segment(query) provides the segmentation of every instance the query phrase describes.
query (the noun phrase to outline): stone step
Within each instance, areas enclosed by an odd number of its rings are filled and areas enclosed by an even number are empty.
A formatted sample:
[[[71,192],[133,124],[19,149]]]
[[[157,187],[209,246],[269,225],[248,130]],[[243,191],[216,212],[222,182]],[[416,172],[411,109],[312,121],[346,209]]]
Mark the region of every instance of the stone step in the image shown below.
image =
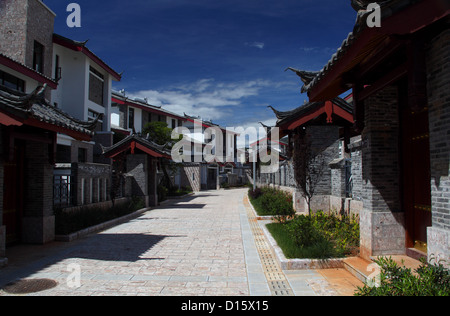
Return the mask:
[[[372,261],[368,261],[359,257],[351,257],[349,258],[344,259],[344,268],[361,281],[361,282],[366,283],[368,279],[368,278],[373,271],[369,267],[375,263]]]
[[[344,259],[344,268],[356,277],[361,281],[365,283],[373,276],[373,273],[376,273],[376,267],[374,261],[369,261],[359,257],[352,257]],[[415,259],[408,256],[402,255],[393,255],[391,256],[385,256],[387,257],[391,257],[399,266],[403,266],[410,269],[414,272],[421,264],[421,262]]]

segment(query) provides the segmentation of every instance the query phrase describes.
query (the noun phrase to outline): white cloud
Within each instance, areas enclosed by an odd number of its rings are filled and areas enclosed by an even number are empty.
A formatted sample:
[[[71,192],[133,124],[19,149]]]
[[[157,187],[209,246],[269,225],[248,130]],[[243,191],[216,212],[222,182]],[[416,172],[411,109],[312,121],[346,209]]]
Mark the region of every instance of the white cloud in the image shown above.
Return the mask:
[[[203,79],[195,82],[181,85],[162,90],[146,90],[129,93],[130,98],[147,98],[149,103],[157,106],[161,106],[165,109],[181,115],[184,113],[195,116],[199,116],[206,120],[218,120],[233,115],[232,108],[242,105],[242,102],[248,98],[258,96],[261,90],[271,85],[270,81],[262,80],[257,80],[229,83],[217,82],[213,79]]]
[[[254,47],[260,49],[264,49],[265,45],[265,43],[261,42],[246,42],[245,45],[250,47]]]

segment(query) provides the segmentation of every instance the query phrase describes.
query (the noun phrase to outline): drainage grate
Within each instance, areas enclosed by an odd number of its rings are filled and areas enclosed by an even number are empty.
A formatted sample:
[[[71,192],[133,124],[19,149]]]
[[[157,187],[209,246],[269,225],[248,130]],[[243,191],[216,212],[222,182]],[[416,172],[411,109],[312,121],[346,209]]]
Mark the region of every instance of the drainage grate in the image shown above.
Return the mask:
[[[252,233],[253,234],[257,250],[259,254],[265,275],[270,289],[273,296],[293,296],[294,294],[285,276],[276,260],[272,250],[268,243],[266,238],[256,219],[253,214],[247,197],[244,199],[244,203],[247,213]]]
[[[57,286],[58,283],[56,281],[48,279],[24,279],[19,281],[7,284],[2,290],[7,293],[12,294],[28,294],[35,293],[51,289]]]

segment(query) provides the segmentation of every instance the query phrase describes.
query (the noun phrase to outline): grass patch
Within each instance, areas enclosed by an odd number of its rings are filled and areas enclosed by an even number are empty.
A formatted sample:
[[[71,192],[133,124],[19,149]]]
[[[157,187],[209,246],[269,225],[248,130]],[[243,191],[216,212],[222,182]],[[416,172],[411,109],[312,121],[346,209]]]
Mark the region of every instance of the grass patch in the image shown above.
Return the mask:
[[[326,214],[321,211],[310,217],[302,215],[295,217],[287,222],[275,223],[266,226],[287,258],[292,259],[296,258],[303,259],[318,259],[339,258],[356,255],[359,249],[359,223],[356,217],[341,216],[334,214]]]
[[[334,257],[333,244],[329,241],[324,239],[312,245],[306,246],[298,246],[291,236],[289,231],[287,227],[288,223],[271,223],[266,226],[273,237],[276,241],[278,245],[283,251],[286,258],[291,259],[325,259]]]

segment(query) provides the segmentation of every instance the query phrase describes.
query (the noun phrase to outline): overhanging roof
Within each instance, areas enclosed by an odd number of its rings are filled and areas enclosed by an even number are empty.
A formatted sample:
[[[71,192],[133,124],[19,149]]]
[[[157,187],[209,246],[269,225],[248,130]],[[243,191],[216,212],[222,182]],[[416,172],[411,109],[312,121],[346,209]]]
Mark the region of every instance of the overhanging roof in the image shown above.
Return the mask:
[[[171,152],[163,146],[157,144],[148,139],[141,136],[137,134],[134,134],[127,137],[126,138],[110,147],[106,148],[103,147],[103,155],[107,158],[113,158],[123,153],[135,154],[137,149],[155,158],[162,158],[171,159]]]
[[[186,122],[186,118],[175,113],[166,110],[156,106],[150,104],[146,104],[142,102],[130,99],[127,97],[119,93],[117,93],[113,91],[112,96],[112,102],[118,104],[130,106],[141,109],[147,112],[150,112],[155,113],[159,115],[163,115],[178,119]]]
[[[332,124],[335,117],[339,117],[350,124],[354,124],[353,113],[353,109],[351,104],[341,98],[335,98],[330,101],[322,102],[311,102],[301,106],[291,111],[282,112],[271,107],[278,119],[277,126],[282,130],[293,130],[298,127],[306,124],[326,113],[326,124]]]
[[[47,84],[50,88],[55,89],[57,88],[58,84],[52,79],[33,69],[5,55],[0,53],[0,64],[5,66],[26,76],[32,79],[37,81],[42,84]]]
[[[83,42],[72,40],[63,36],[57,34],[53,34],[53,42],[57,44],[72,50],[74,51],[78,51],[84,54],[100,66],[116,80],[119,81],[121,80],[121,75],[114,70],[100,58],[96,55],[88,48],[86,46],[87,41]]]
[[[98,120],[87,122],[80,121],[63,112],[63,111],[48,104],[44,97],[46,86],[39,86],[36,90],[29,94],[24,93],[12,90],[4,86],[0,85],[0,124],[7,126],[18,126],[27,125],[52,131],[68,135],[78,140],[90,141],[94,133],[93,131],[97,124]]]
[[[366,22],[368,16],[371,12],[359,10],[357,20],[354,29],[343,42],[341,46],[324,67],[309,83],[304,85],[303,90],[307,92],[311,101],[323,101],[331,99],[343,93],[351,88],[345,75],[351,71],[367,58],[385,41],[392,35],[406,35],[414,33],[443,18],[450,14],[450,2],[447,0],[386,0],[388,1],[377,2],[381,5],[382,19],[380,28],[375,27],[373,28],[368,27]],[[362,9],[366,5],[368,1],[358,0],[352,0],[352,4],[355,9]]]

